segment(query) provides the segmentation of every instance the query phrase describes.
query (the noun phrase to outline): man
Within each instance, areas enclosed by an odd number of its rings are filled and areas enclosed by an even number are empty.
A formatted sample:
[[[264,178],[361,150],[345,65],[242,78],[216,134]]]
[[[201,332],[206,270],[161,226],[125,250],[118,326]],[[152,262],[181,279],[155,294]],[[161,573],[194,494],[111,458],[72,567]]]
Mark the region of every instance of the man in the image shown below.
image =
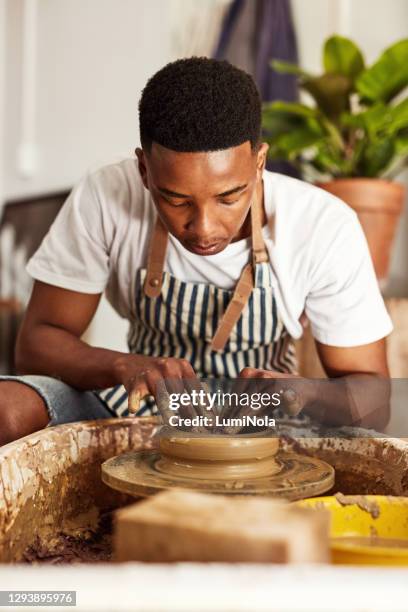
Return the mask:
[[[16,362],[22,377],[9,377],[0,382],[0,444],[55,423],[127,414],[128,398],[141,415],[153,409],[158,382],[172,380],[181,391],[187,379],[210,376],[271,378],[296,376],[292,340],[302,335],[301,317],[307,315],[325,371],[332,378],[370,382],[388,376],[384,340],[392,326],[379,293],[366,242],[354,212],[336,198],[309,184],[264,170],[268,146],[261,142],[261,102],[252,77],[229,64],[205,58],[191,58],[168,64],[148,81],[139,105],[141,146],[135,156],[87,175],[73,191],[36,254],[28,264],[28,271],[36,282],[17,343]],[[129,354],[89,346],[80,339],[93,317],[104,290],[116,311],[130,321]],[[325,402],[324,420],[383,426],[387,419],[386,401],[378,395],[377,405],[338,416],[344,405]],[[309,385],[302,402],[313,409],[313,401],[319,398],[319,385]]]

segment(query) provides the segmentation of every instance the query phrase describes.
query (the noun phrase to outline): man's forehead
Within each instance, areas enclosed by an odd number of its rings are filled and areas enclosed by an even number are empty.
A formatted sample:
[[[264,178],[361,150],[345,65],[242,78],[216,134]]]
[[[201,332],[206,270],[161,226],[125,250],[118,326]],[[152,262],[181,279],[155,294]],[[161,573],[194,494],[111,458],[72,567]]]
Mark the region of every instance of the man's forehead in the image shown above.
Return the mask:
[[[241,145],[228,149],[209,152],[177,152],[153,143],[151,150],[147,157],[147,162],[153,176],[156,180],[167,178],[176,181],[189,179],[193,181],[205,177],[213,182],[221,182],[242,178],[244,183],[249,176],[254,166],[254,157],[249,141]]]

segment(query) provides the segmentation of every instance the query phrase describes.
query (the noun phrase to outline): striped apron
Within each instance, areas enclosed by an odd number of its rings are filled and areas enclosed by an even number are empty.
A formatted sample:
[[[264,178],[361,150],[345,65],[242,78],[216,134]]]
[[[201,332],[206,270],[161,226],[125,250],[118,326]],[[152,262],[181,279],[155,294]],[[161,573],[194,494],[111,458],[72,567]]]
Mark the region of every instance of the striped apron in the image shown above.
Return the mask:
[[[262,236],[260,205],[254,203],[251,207],[252,244],[252,261],[244,269],[234,291],[224,290],[214,285],[181,281],[163,270],[167,243],[167,231],[158,217],[146,269],[138,269],[135,286],[135,317],[130,323],[128,345],[131,353],[149,356],[182,358],[189,361],[199,378],[236,378],[244,367],[250,367],[296,374],[296,361],[294,345],[279,315],[272,285],[272,270]],[[122,384],[96,393],[105,403],[109,410],[116,416],[128,416],[127,393]],[[137,416],[157,414],[155,399],[150,396],[142,400]]]

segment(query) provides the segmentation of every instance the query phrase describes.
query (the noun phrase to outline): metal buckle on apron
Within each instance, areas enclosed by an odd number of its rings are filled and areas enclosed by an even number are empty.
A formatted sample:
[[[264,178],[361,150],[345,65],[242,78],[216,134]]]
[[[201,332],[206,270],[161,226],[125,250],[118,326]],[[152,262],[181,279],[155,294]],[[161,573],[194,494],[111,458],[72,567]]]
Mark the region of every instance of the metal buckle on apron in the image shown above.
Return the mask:
[[[269,261],[269,258],[265,248],[255,249],[253,247],[252,252],[252,262],[255,269],[256,264],[261,263],[265,263]]]

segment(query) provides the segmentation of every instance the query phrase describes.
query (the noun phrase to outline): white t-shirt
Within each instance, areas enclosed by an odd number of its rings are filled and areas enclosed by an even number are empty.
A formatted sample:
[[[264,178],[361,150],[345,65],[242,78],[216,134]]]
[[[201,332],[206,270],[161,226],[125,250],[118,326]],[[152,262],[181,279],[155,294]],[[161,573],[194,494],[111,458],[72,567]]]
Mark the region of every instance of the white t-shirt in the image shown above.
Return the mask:
[[[373,342],[389,334],[393,328],[379,291],[366,241],[355,212],[339,199],[312,185],[280,174],[265,171],[263,176],[265,209],[267,218],[263,233],[270,258],[277,305],[285,326],[294,339],[303,335],[299,318],[304,310],[309,319],[314,337],[320,342],[328,345],[350,347]],[[88,174],[71,193],[38,250],[28,263],[27,269],[32,278],[66,289],[87,293],[100,293],[106,289],[108,299],[119,314],[131,320],[135,312],[134,289],[137,270],[146,266],[147,252],[156,216],[155,206],[140,177],[136,159],[126,159]],[[250,239],[245,239],[231,244],[219,254],[202,256],[188,252],[171,234],[164,268],[180,280],[209,283],[225,289],[233,288],[250,256]]]

